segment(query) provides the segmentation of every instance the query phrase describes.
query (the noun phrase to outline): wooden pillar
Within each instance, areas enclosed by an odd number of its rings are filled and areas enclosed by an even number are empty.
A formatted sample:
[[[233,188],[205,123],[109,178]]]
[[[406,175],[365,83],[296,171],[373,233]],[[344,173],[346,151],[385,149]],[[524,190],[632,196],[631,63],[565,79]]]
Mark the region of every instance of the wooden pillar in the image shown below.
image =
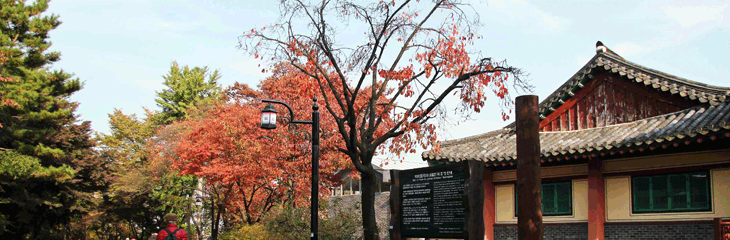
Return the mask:
[[[726,222],[724,222],[722,218],[714,218],[713,220],[714,232],[714,240],[719,240],[728,239],[728,235],[730,235],[730,223]]]
[[[399,215],[401,211],[400,210],[401,188],[398,170],[390,170],[391,189],[389,201],[390,209],[390,217],[389,234],[391,240],[401,240],[401,224],[400,222],[401,216]]]
[[[714,233],[714,240],[722,240],[722,219],[720,218],[715,218],[713,219]]]
[[[483,211],[484,225],[484,240],[494,240],[494,225],[496,220],[495,193],[495,188],[493,182],[493,173],[491,168],[485,168],[482,175],[483,176],[482,183],[484,191],[484,207]]]
[[[467,239],[472,240],[483,240],[485,231],[484,224],[484,198],[483,177],[485,166],[484,161],[468,160],[469,174],[469,178],[467,181],[466,194],[468,198],[467,214],[466,215],[467,218],[465,222],[468,233]]]
[[[603,166],[602,159],[592,157],[589,159],[588,168],[588,237],[589,240],[603,240],[605,235],[604,233],[605,213],[605,185],[603,175]]]
[[[543,228],[541,206],[541,185],[540,152],[539,131],[538,95],[524,95],[516,98],[516,136],[517,170],[518,202],[519,206],[518,217],[518,240],[543,240]]]

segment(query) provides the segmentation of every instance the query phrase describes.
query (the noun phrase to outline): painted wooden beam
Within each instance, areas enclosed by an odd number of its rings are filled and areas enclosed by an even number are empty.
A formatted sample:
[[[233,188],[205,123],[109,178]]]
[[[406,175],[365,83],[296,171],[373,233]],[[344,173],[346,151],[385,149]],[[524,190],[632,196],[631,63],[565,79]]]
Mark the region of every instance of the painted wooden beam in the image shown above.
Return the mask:
[[[602,159],[593,157],[589,159],[588,166],[588,239],[593,240],[604,240],[605,207],[605,185],[603,175],[603,164]]]

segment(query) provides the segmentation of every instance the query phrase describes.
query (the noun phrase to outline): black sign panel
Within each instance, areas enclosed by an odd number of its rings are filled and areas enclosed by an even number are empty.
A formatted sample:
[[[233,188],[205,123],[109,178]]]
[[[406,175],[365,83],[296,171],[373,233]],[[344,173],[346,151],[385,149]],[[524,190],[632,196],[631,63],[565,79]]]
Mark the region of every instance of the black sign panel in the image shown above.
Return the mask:
[[[465,227],[467,199],[465,195],[465,188],[469,173],[467,163],[458,163],[410,170],[400,171],[399,176],[401,184],[401,197],[400,208],[402,212],[401,217],[401,237],[456,238],[463,238],[467,235]]]

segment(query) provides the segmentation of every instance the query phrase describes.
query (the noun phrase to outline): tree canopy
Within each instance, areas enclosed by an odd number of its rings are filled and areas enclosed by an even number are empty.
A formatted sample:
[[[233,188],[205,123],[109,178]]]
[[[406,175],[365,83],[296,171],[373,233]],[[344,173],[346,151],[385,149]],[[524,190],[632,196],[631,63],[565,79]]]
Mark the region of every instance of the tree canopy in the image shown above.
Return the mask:
[[[127,115],[116,108],[113,114],[109,114],[110,134],[98,134],[100,155],[110,163],[114,171],[114,177],[103,209],[111,216],[105,220],[123,226],[118,232],[140,237],[136,229],[148,234],[155,230],[152,226],[164,224],[161,218],[165,213],[174,212],[187,223],[190,218],[198,225],[202,224],[200,219],[192,219],[193,212],[201,210],[192,208],[195,201],[193,196],[198,186],[199,179],[195,175],[181,174],[171,163],[177,156],[170,151],[169,143],[177,141],[180,136],[174,122],[187,120],[199,108],[204,109],[218,101],[220,89],[216,82],[222,76],[216,71],[209,73],[207,67],[199,67],[179,66],[177,62],[173,62],[167,75],[163,76],[166,89],[158,93],[157,104],[161,107],[161,111],[146,110],[145,118],[139,118],[135,115]],[[200,229],[195,229],[191,234],[200,232]],[[181,227],[192,227],[183,223]]]
[[[375,171],[372,166],[373,156],[379,153],[415,153],[416,146],[426,148],[433,146],[438,151],[436,128],[447,113],[445,99],[454,95],[459,104],[454,107],[457,113],[466,115],[481,111],[488,96],[492,95],[501,100],[505,120],[512,103],[509,94],[511,86],[521,90],[530,89],[520,69],[509,65],[504,61],[495,61],[470,47],[481,36],[478,31],[481,24],[476,13],[466,4],[456,0],[410,1],[378,1],[367,3],[345,0],[315,1],[283,0],[279,20],[275,23],[245,32],[239,39],[240,48],[261,59],[287,62],[317,82],[312,87],[320,89],[323,94],[324,109],[335,121],[338,133],[344,144],[339,150],[349,157],[353,166],[361,173],[363,190],[362,201],[365,239],[377,239],[374,208]],[[346,39],[338,32],[352,29],[365,29],[362,38]],[[389,125],[384,132],[378,133],[385,123]]]
[[[217,82],[221,76],[218,70],[209,73],[208,67],[195,67],[191,69],[187,65],[181,68],[177,62],[173,62],[170,69],[169,73],[163,77],[165,81],[163,84],[168,88],[158,93],[157,105],[162,109],[159,117],[163,124],[168,124],[176,120],[182,120],[188,117],[187,111],[195,109],[199,106],[209,104],[217,99],[220,92],[220,87]]]
[[[79,123],[74,113],[78,104],[68,100],[71,95],[81,89],[82,84],[69,73],[59,70],[50,70],[50,65],[60,60],[60,53],[47,51],[51,45],[48,33],[60,25],[57,15],[41,15],[48,8],[47,1],[40,0],[27,5],[25,1],[0,1],[0,80],[0,154],[3,162],[0,171],[0,219],[13,219],[9,222],[0,220],[1,235],[16,238],[50,238],[53,233],[71,236],[80,234],[68,225],[71,221],[78,221],[98,204],[99,200],[97,193],[104,190],[109,177],[106,165],[93,151],[94,143],[90,138],[90,122]]]
[[[262,81],[259,86],[260,90],[255,90],[244,84],[237,84],[226,91],[227,98],[201,114],[202,118],[194,118],[178,123],[183,134],[174,144],[175,152],[173,161],[183,174],[191,174],[205,179],[208,185],[225,186],[228,191],[224,202],[226,211],[239,213],[241,223],[252,224],[260,221],[271,208],[278,205],[305,205],[310,189],[309,181],[311,169],[311,149],[309,141],[311,137],[306,126],[286,125],[271,131],[265,131],[259,128],[260,110],[258,99],[263,98],[279,99],[288,103],[294,110],[295,119],[308,119],[311,114],[312,97],[321,97],[317,88],[307,87],[315,84],[312,79],[287,64],[282,64],[273,71],[272,76]],[[334,173],[346,166],[347,157],[337,150],[343,143],[337,136],[336,127],[331,117],[322,118],[322,129],[321,138],[322,146],[320,159],[324,186],[333,186],[338,183]],[[291,122],[291,116],[285,115],[286,110],[280,109],[284,118]],[[327,195],[328,188],[322,188],[321,192]]]

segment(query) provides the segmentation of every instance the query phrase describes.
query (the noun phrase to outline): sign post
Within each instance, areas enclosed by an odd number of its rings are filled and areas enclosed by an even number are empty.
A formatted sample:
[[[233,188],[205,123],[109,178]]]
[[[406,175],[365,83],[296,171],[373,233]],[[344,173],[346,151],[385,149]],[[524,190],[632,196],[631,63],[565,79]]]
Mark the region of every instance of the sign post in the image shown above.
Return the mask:
[[[391,187],[390,202],[390,220],[389,231],[391,240],[401,240],[401,225],[400,221],[401,217],[401,201],[400,203],[401,195],[401,187],[399,175],[399,170],[390,170]]]
[[[467,210],[466,228],[468,231],[468,235],[466,239],[474,239],[483,240],[485,235],[484,216],[484,196],[483,173],[485,165],[484,162],[472,160],[468,161],[469,176],[466,186],[466,193],[468,201]]]

